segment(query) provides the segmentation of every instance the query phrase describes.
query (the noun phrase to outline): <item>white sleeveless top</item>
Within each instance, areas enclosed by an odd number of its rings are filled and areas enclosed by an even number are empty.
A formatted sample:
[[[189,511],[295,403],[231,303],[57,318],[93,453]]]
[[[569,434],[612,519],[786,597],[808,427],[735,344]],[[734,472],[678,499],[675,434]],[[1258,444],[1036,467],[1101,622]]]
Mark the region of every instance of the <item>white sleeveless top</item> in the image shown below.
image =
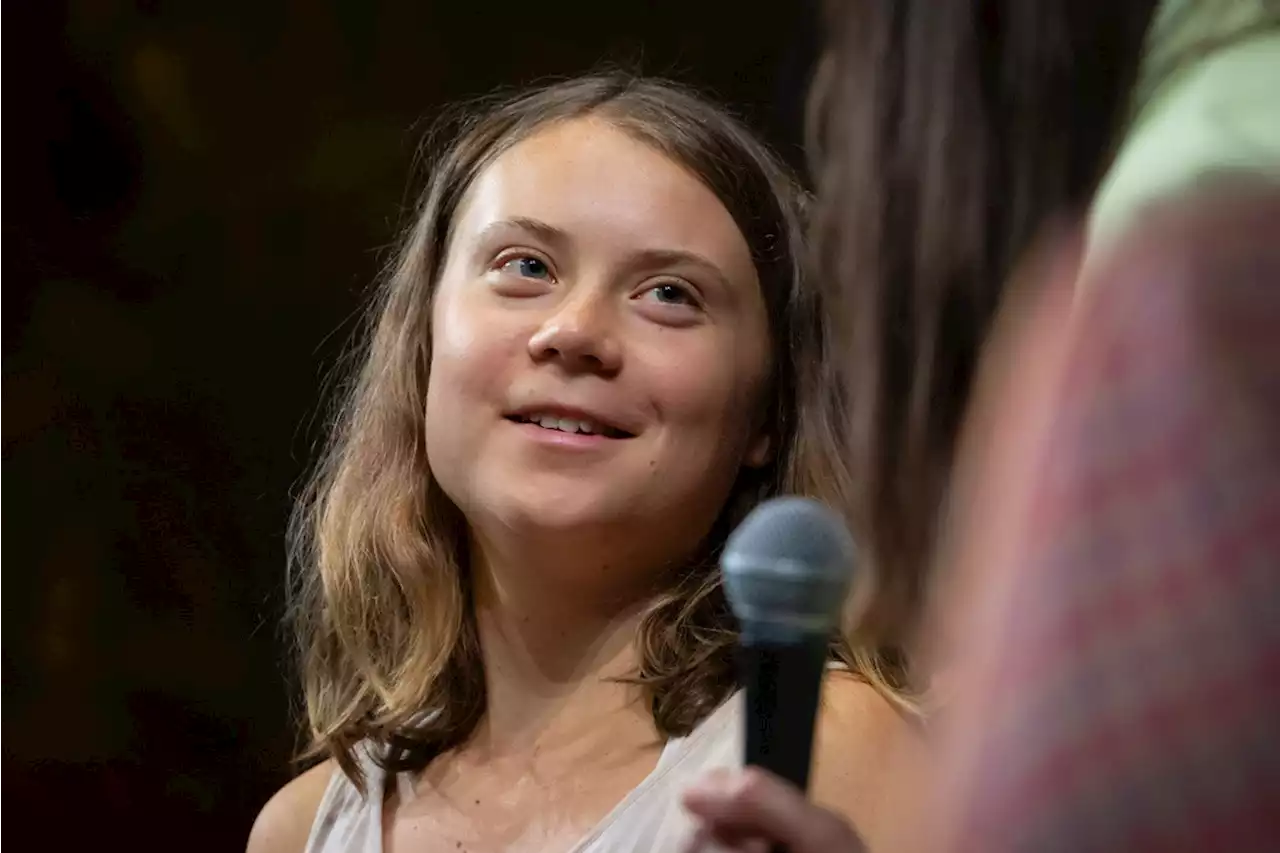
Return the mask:
[[[682,791],[711,768],[743,766],[743,696],[739,691],[687,736],[668,740],[653,771],[575,845],[564,853],[669,853],[680,850],[691,836],[694,829],[680,802]],[[368,795],[362,797],[341,770],[334,773],[323,796],[304,853],[383,853],[383,807],[388,775],[362,751],[357,752],[368,781]],[[394,780],[401,798],[412,799],[412,780],[400,773]]]

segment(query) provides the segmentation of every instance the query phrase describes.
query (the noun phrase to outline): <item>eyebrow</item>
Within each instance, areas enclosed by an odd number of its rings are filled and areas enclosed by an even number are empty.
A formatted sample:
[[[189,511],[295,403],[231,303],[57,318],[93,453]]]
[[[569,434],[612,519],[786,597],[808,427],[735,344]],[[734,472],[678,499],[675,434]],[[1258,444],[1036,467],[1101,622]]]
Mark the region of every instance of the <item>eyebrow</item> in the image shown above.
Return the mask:
[[[673,266],[685,265],[697,267],[715,278],[715,283],[730,292],[732,291],[726,275],[716,264],[699,254],[683,250],[656,249],[640,250],[632,256],[631,263],[640,268],[654,271]]]
[[[564,245],[570,241],[569,235],[561,229],[539,220],[526,217],[512,217],[493,222],[485,227],[478,236],[477,242],[483,242],[491,238],[494,234],[514,230],[526,232],[546,242],[557,245]]]

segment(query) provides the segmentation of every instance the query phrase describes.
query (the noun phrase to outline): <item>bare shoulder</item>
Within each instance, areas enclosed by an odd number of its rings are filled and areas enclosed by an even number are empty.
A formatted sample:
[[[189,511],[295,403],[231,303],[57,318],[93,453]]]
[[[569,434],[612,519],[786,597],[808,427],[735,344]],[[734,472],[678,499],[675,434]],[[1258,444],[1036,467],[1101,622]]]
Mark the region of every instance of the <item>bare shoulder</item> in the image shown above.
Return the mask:
[[[818,717],[812,773],[812,797],[818,804],[844,815],[873,847],[881,825],[892,820],[883,807],[895,785],[889,782],[907,766],[916,767],[923,756],[923,739],[917,722],[864,681],[847,672],[830,672],[824,681],[822,706]]]
[[[301,853],[304,849],[321,800],[336,767],[334,761],[325,761],[289,782],[276,793],[261,810],[252,828],[247,845],[247,853]]]

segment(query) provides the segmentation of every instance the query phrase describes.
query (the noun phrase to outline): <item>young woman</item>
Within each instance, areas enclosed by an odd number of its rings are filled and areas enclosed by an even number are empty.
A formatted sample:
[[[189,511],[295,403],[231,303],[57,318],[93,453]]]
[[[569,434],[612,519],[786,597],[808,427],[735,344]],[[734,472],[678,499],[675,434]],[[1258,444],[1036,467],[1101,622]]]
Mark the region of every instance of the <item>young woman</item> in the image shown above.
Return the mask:
[[[667,83],[608,74],[551,85],[465,116],[460,132],[438,162],[374,310],[367,349],[335,421],[333,439],[295,518],[294,606],[311,740],[306,755],[326,760],[285,787],[264,809],[249,840],[250,853],[313,851],[672,851],[688,833],[678,793],[697,773],[742,762],[734,666],[735,625],[721,591],[715,558],[726,534],[752,505],[773,494],[801,492],[843,507],[849,476],[836,436],[846,420],[833,393],[824,306],[800,272],[803,194],[776,159],[744,126],[704,99]],[[827,683],[815,770],[815,796],[875,837],[880,756],[905,730],[888,654],[833,638],[833,654],[845,669]]]

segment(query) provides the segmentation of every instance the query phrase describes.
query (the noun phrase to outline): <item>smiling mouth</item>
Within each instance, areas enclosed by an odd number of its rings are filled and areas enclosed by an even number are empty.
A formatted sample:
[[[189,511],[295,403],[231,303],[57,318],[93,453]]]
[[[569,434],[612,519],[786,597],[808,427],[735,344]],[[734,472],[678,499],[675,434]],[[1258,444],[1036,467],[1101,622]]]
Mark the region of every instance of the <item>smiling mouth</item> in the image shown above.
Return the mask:
[[[572,434],[597,435],[605,438],[622,439],[634,437],[631,433],[587,419],[562,417],[548,414],[533,414],[529,415],[515,415],[507,416],[507,420],[517,423],[534,425],[544,429]]]

